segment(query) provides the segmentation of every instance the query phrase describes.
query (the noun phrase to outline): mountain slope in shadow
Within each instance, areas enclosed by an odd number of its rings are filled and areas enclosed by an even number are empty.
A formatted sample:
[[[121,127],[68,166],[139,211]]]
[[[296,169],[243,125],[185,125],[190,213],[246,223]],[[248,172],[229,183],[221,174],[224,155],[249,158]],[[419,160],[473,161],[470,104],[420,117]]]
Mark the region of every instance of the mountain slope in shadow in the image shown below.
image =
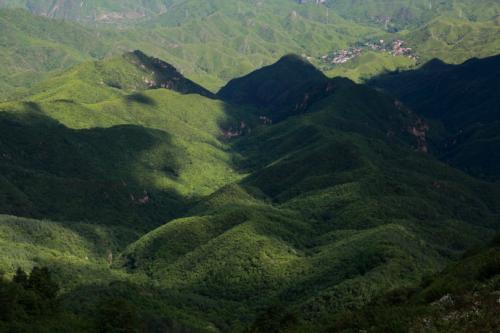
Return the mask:
[[[232,80],[218,92],[217,96],[222,99],[237,104],[251,105],[268,111],[268,115],[275,120],[281,120],[291,115],[303,113],[315,102],[333,93],[335,89],[335,81],[328,78],[320,71],[300,56],[294,55],[286,55],[276,63],[253,72],[243,77]]]
[[[398,98],[406,105],[415,112],[442,125],[445,131],[434,131],[434,143],[436,151],[444,160],[469,172],[474,175],[495,180],[500,179],[500,115],[499,100],[500,82],[498,78],[500,74],[500,55],[482,59],[472,59],[460,65],[449,65],[435,59],[416,70],[388,74],[373,79],[369,84],[379,88]]]

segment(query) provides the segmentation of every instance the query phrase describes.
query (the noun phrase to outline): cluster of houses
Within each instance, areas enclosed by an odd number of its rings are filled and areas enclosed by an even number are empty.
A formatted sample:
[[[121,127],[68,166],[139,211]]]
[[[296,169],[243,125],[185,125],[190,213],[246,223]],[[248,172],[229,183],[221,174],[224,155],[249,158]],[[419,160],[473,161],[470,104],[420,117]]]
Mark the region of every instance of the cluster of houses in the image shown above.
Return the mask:
[[[415,60],[417,59],[416,55],[413,53],[412,48],[405,47],[405,41],[399,39],[388,43],[382,39],[380,40],[367,42],[359,46],[335,51],[330,54],[324,55],[320,58],[323,63],[337,65],[346,63],[362,54],[364,51],[369,50],[389,53],[393,56],[406,56]]]
[[[391,54],[394,56],[408,56],[411,58],[415,58],[415,56],[412,51],[412,48],[404,47],[404,43],[406,43],[402,40],[397,40],[393,42]]]
[[[298,3],[301,4],[314,3],[318,5],[327,3],[326,2],[326,0],[297,0]]]
[[[358,56],[363,52],[362,48],[356,47],[358,48],[350,48],[337,51],[330,55],[325,55],[321,58],[324,62],[328,62],[334,64],[341,64],[346,63],[352,59]]]

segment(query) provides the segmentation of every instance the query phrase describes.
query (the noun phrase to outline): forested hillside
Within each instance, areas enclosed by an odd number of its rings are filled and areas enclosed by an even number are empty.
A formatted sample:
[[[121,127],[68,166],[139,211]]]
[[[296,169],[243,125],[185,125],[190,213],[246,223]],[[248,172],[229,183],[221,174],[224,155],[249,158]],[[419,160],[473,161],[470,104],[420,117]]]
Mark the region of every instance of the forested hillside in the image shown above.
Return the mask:
[[[23,101],[0,104],[2,131],[2,212],[32,220],[4,216],[2,243],[8,254],[2,266],[8,272],[38,264],[52,267],[61,288],[60,300],[72,310],[77,300],[90,309],[103,301],[101,296],[87,297],[88,289],[114,294],[123,292],[111,280],[128,284],[127,293],[141,319],[166,316],[196,329],[239,330],[251,324],[259,314],[280,303],[296,317],[298,327],[326,328],[331,314],[361,307],[385,290],[417,282],[427,274],[438,271],[465,250],[491,237],[498,227],[499,187],[473,178],[450,167],[426,153],[428,123],[394,99],[346,79],[328,79],[303,59],[289,55],[270,67],[236,80],[218,94],[228,102],[214,100],[204,89],[189,81],[182,85],[168,84],[184,80],[173,68],[138,51],[108,60],[81,64],[34,87]],[[270,80],[284,79],[297,77],[285,91],[299,95],[300,108],[290,103],[291,113],[268,88]],[[144,288],[156,302],[167,297],[160,309],[143,299],[137,288]],[[78,322],[84,326],[97,324],[88,313]],[[253,91],[261,91],[263,95],[246,98]]]
[[[500,57],[496,56],[483,59],[472,59],[460,65],[448,65],[438,60],[431,61],[417,70],[381,76],[372,80],[371,84],[379,87],[399,98],[416,112],[441,123],[444,129],[434,130],[433,146],[437,154],[441,155],[444,160],[465,170],[477,176],[489,179],[498,180],[499,174],[498,164],[500,160],[499,151],[499,122],[500,110],[498,106],[497,92],[500,91],[500,83],[498,79],[500,72]]]
[[[500,197],[499,112],[500,38],[499,3],[491,0],[343,1],[268,0],[42,1],[0,0],[0,332],[268,332],[494,332],[498,330]]]

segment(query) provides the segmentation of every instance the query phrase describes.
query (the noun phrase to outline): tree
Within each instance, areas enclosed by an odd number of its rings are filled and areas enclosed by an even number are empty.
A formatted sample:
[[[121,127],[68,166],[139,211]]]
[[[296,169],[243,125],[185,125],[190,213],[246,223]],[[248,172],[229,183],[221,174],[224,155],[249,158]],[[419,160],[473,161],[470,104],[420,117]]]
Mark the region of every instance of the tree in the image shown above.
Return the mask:
[[[17,298],[14,292],[15,288],[12,288],[11,283],[6,281],[0,280],[0,321],[9,321],[13,319],[15,314],[16,308]]]
[[[13,282],[18,284],[25,288],[28,286],[28,275],[20,268],[18,268],[13,278]]]
[[[266,311],[258,316],[253,324],[250,329],[250,333],[275,333],[284,332],[288,330],[293,328],[297,323],[297,318],[294,313],[289,312],[282,304],[277,304],[267,308]]]
[[[31,289],[37,293],[45,300],[52,300],[56,298],[59,288],[57,284],[52,280],[51,275],[47,267],[42,268],[34,267],[31,272],[28,282],[28,288]]]
[[[101,333],[130,333],[137,332],[138,319],[137,316],[137,311],[134,305],[130,301],[119,299],[112,299],[110,300],[106,300],[101,303],[99,307],[99,313],[97,322],[98,326],[98,331]]]

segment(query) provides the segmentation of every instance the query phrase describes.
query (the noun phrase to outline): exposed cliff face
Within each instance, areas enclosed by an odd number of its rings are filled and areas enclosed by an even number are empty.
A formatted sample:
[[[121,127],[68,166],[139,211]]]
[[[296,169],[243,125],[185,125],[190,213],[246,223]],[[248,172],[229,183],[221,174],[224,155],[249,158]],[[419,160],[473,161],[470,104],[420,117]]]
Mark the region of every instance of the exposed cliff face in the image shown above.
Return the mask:
[[[168,63],[156,58],[150,57],[137,50],[125,55],[126,59],[142,70],[150,74],[144,77],[143,80],[147,87],[151,89],[163,88],[176,91],[182,94],[198,94],[210,98],[214,97],[212,93],[194,82],[186,78],[174,67]]]

